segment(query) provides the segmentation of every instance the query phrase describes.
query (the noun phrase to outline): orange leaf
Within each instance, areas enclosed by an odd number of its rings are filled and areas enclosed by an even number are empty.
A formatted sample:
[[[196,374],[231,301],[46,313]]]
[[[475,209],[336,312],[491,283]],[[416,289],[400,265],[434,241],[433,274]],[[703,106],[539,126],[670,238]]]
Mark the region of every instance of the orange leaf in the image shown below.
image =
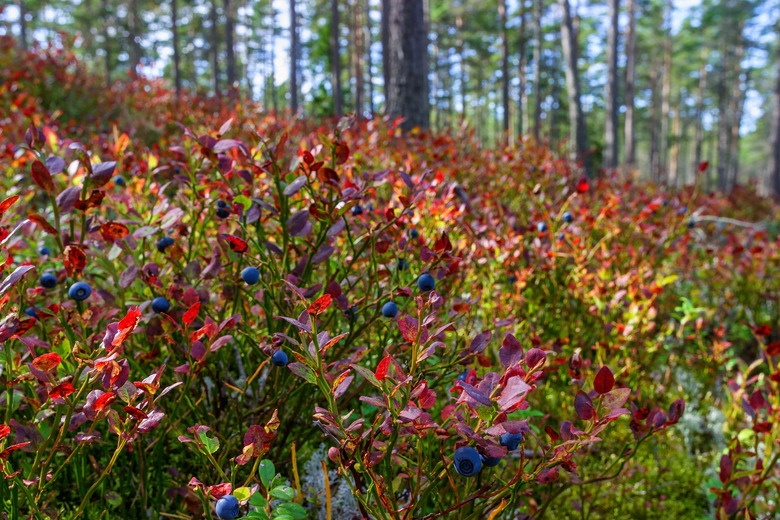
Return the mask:
[[[52,369],[61,363],[61,358],[57,353],[50,353],[44,354],[34,359],[32,363],[35,369],[43,372],[47,372]]]
[[[0,216],[8,209],[19,199],[19,195],[16,195],[9,197],[4,200],[0,203]]]
[[[107,392],[100,396],[94,403],[92,407],[94,411],[99,413],[106,407],[110,405],[116,398],[116,394],[112,392]]]
[[[66,382],[52,388],[49,392],[49,397],[52,399],[56,399],[60,398],[65,397],[75,392],[74,388],[70,382]]]
[[[77,200],[74,204],[76,209],[84,211],[100,206],[104,197],[105,197],[105,192],[97,189],[93,189],[88,200]]]
[[[82,272],[86,266],[86,256],[83,250],[77,246],[69,245],[65,248],[64,253],[63,264],[67,271],[69,276],[73,277],[73,276]]]
[[[345,163],[349,157],[350,151],[349,147],[346,142],[342,141],[335,144],[334,155],[336,159],[336,163],[340,165]]]
[[[189,326],[194,320],[197,316],[199,311],[200,306],[200,302],[196,301],[185,313],[183,317],[183,321],[186,326]]]
[[[339,341],[343,338],[349,334],[350,333],[344,333],[342,334],[337,336],[331,339],[327,342],[320,348],[320,353],[324,353],[333,346]]]
[[[56,229],[50,224],[46,221],[44,217],[38,214],[29,214],[28,219],[36,224],[50,234],[56,235]]]
[[[326,310],[329,306],[331,302],[331,295],[328,293],[326,293],[309,306],[308,310],[308,314],[316,316],[320,314]]]
[[[129,233],[128,227],[123,224],[115,222],[108,222],[101,225],[100,230],[101,234],[105,240],[115,240],[125,238]]]
[[[113,346],[120,346],[134,330],[139,322],[141,312],[138,307],[131,307],[131,308],[125,317],[120,321],[118,326],[119,332],[114,338],[112,342]]]
[[[335,390],[347,377],[351,371],[351,369],[347,369],[340,375],[335,379],[332,385],[332,392],[335,392]]]

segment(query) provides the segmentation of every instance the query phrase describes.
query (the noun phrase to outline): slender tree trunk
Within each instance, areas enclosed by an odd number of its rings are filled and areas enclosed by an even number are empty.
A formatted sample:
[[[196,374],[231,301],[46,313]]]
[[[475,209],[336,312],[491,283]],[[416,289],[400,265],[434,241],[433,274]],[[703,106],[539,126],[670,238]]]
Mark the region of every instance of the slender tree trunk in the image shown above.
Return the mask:
[[[440,128],[441,120],[441,110],[439,104],[440,80],[440,73],[439,58],[440,54],[438,41],[433,43],[433,66],[432,70],[433,82],[431,86],[431,95],[433,102],[431,106],[433,122],[433,128],[438,129]]]
[[[173,53],[174,85],[176,98],[179,98],[181,90],[180,50],[179,48],[178,25],[178,13],[177,8],[178,0],[171,0],[171,24]]]
[[[605,169],[613,169],[617,167],[618,159],[618,62],[618,30],[619,0],[608,0],[609,18],[610,22],[607,40],[607,52],[608,74],[605,96],[606,104],[604,165]]]
[[[679,146],[681,139],[680,131],[681,129],[681,120],[682,100],[680,100],[675,109],[672,124],[672,128],[671,132],[672,136],[672,140],[670,144],[670,154],[668,178],[668,185],[673,188],[677,186],[679,173]]]
[[[522,139],[524,128],[524,117],[526,113],[525,106],[527,100],[525,91],[527,78],[526,75],[526,41],[525,28],[526,12],[524,0],[521,0],[520,13],[519,48],[519,87],[518,106],[517,110],[518,114],[517,121],[518,139]]]
[[[375,112],[374,101],[374,84],[372,48],[373,39],[371,17],[371,4],[370,0],[366,0],[365,6],[366,20],[366,34],[367,42],[366,47],[367,51],[368,87],[369,112],[372,120]]]
[[[276,23],[276,11],[273,6],[273,4],[269,4],[271,21],[269,29],[270,30],[269,39],[269,56],[271,104],[274,115],[278,117],[279,112],[278,95],[275,76],[275,55]]]
[[[393,118],[401,116],[405,119],[401,126],[405,131],[415,127],[428,128],[430,116],[427,63],[427,48],[428,40],[425,28],[423,0],[390,0],[391,9],[389,44],[391,51],[391,77],[388,104],[388,114]]]
[[[340,40],[340,31],[339,0],[331,0],[331,20],[330,43],[330,58],[331,80],[332,92],[334,104],[334,113],[335,117],[339,118],[343,115],[341,73]]]
[[[658,91],[658,64],[657,60],[652,60],[650,70],[650,78],[651,104],[649,108],[650,114],[650,145],[649,162],[651,177],[655,183],[660,181],[659,174],[660,169],[659,162],[659,109],[660,107]]]
[[[137,68],[141,58],[138,42],[138,29],[137,25],[138,21],[138,16],[136,0],[129,0],[127,11],[128,29],[129,33],[128,35],[130,47],[130,68],[131,76],[134,77],[137,75]]]
[[[212,0],[210,8],[211,39],[210,44],[212,63],[212,74],[214,95],[219,98],[221,96],[219,76],[219,49],[218,45],[219,39],[218,32],[216,0]]]
[[[556,54],[549,71],[548,77],[551,88],[550,95],[553,103],[548,113],[548,122],[549,126],[547,134],[549,137],[549,145],[553,150],[557,150],[560,142],[560,123],[561,119],[560,114],[562,104],[560,101],[561,81],[559,72],[561,67],[561,62]],[[557,48],[561,43],[558,37],[554,43],[553,48]]]
[[[290,94],[290,109],[293,116],[297,114],[298,110],[298,37],[297,23],[296,0],[290,0],[289,5],[290,31],[290,76],[289,80]]]
[[[237,76],[237,66],[236,62],[234,37],[235,33],[235,0],[224,0],[223,6],[224,10],[225,26],[226,63],[227,86],[231,93],[236,86]]]
[[[773,95],[773,105],[770,123],[772,129],[772,133],[770,141],[771,146],[770,155],[770,161],[767,184],[770,186],[771,193],[776,197],[780,197],[780,47],[776,51],[777,75],[775,89]],[[778,38],[780,42],[780,20],[777,26]]]
[[[103,43],[102,47],[104,52],[104,63],[107,86],[110,88],[111,84],[111,48],[108,28],[110,24],[108,5],[108,0],[101,0],[102,33],[103,37]]]
[[[636,72],[636,20],[635,15],[636,7],[635,0],[628,0],[628,23],[626,29],[626,38],[625,93],[625,104],[626,108],[624,125],[625,159],[626,167],[630,169],[635,167],[636,160],[635,151],[636,147],[635,130],[635,94]]]
[[[388,110],[388,106],[391,66],[391,54],[389,34],[390,12],[391,0],[381,0],[381,15],[380,34],[382,46],[382,61],[383,83],[383,88],[385,100],[385,114]]]
[[[460,116],[460,124],[462,125],[465,120],[467,103],[466,105],[467,94],[466,67],[464,48],[465,46],[463,38],[463,20],[462,16],[459,12],[456,16],[456,31],[457,37],[456,46],[459,62],[459,81],[462,110]]]
[[[502,130],[504,135],[503,142],[508,144],[510,125],[510,111],[509,88],[509,51],[507,21],[507,9],[506,0],[499,0],[499,16],[501,27],[502,70],[502,83],[503,125]]]
[[[543,5],[543,0],[533,0],[533,4],[534,10],[533,14],[534,24],[534,32],[535,46],[533,51],[534,71],[534,125],[533,130],[534,140],[538,143],[540,139],[541,123],[541,106],[542,98],[541,94],[542,90],[541,78],[542,74],[542,55],[543,39],[541,21]]]
[[[729,130],[728,98],[727,87],[727,72],[731,62],[730,53],[725,48],[725,44],[721,54],[722,58],[720,71],[718,81],[718,101],[719,110],[718,133],[718,149],[717,186],[718,190],[725,191],[727,187],[728,144]]]
[[[694,160],[693,170],[694,174],[698,174],[698,169],[703,159],[702,151],[704,136],[704,130],[703,119],[705,98],[707,86],[706,54],[703,58],[704,60],[700,69],[699,73],[698,90],[695,121],[696,121],[695,139]]]
[[[734,75],[732,83],[731,102],[730,112],[731,116],[730,129],[728,175],[729,181],[729,189],[737,184],[739,179],[739,156],[740,136],[739,132],[742,117],[744,101],[744,92],[742,86],[742,75],[743,71],[741,63],[744,55],[744,39],[743,35],[744,23],[740,23],[739,32],[739,39],[736,45],[734,64]]]
[[[571,160],[582,160],[584,169],[587,175],[590,175],[590,161],[588,155],[587,134],[580,96],[580,84],[578,66],[578,46],[573,27],[569,4],[569,0],[558,0],[562,12],[561,33],[563,54],[566,65],[565,69],[568,100],[569,104],[570,136]]]
[[[24,0],[17,0],[17,6],[19,10],[19,23],[20,35],[19,44],[22,50],[27,50],[27,22],[26,18],[27,12]]]
[[[364,43],[362,12],[362,5],[359,0],[355,0],[354,7],[354,29],[355,51],[355,72],[356,84],[355,107],[355,114],[358,119],[362,119],[364,111],[364,76],[363,65]]]
[[[661,118],[660,152],[659,154],[661,171],[658,172],[658,178],[663,179],[665,174],[667,182],[671,183],[669,165],[669,130],[671,99],[671,57],[672,53],[671,22],[672,0],[668,0],[666,5],[665,22],[664,61],[663,72],[662,95]]]

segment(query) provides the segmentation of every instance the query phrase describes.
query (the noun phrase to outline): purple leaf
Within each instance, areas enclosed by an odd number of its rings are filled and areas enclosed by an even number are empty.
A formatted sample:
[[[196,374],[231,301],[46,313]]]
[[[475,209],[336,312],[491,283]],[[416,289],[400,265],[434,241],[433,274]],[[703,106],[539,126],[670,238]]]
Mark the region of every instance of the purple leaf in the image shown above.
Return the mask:
[[[486,348],[492,337],[492,331],[488,330],[481,333],[476,336],[472,341],[469,348],[469,353],[478,353],[482,352]]]
[[[306,176],[300,176],[294,180],[286,186],[283,192],[288,197],[292,196],[298,192],[306,183],[307,179]]]
[[[499,351],[499,359],[503,366],[509,368],[523,361],[524,355],[523,349],[521,343],[511,334],[507,334]]]
[[[525,357],[525,361],[527,366],[531,369],[539,368],[545,363],[546,359],[546,352],[540,349],[536,348],[531,348],[528,352]]]
[[[87,185],[93,188],[97,188],[104,185],[112,178],[116,165],[116,161],[101,162],[93,166],[92,173],[88,178]]]
[[[596,414],[592,401],[588,395],[581,391],[579,391],[575,397],[574,404],[575,410],[580,419],[587,421],[593,418]]]
[[[602,406],[605,408],[610,410],[622,407],[626,402],[632,391],[628,388],[616,388],[603,395],[602,400]]]
[[[8,290],[18,283],[19,280],[28,272],[33,269],[34,269],[34,265],[22,265],[18,267],[0,283],[0,296],[4,295]]]
[[[487,406],[491,406],[492,402],[487,394],[476,388],[464,382],[459,381],[457,385],[459,387],[469,396],[479,403]]]
[[[55,175],[61,173],[65,169],[66,165],[65,161],[61,158],[56,156],[51,156],[46,159],[45,163],[51,175]]]
[[[291,235],[296,236],[303,232],[305,227],[308,222],[309,216],[309,210],[303,210],[298,212],[287,220],[286,225],[287,229]]]

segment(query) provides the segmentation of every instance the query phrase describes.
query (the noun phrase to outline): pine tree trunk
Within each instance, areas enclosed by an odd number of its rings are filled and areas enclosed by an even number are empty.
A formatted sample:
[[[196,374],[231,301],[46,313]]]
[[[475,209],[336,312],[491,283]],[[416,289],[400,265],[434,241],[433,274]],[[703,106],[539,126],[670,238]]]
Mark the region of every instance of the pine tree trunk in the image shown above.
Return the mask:
[[[780,197],[780,48],[776,49],[777,71],[777,75],[775,88],[773,96],[773,105],[770,123],[772,130],[772,135],[770,141],[771,148],[770,153],[770,165],[768,175],[768,184],[772,193],[776,197]],[[777,26],[778,37],[780,40],[780,20]]]
[[[19,23],[20,35],[19,44],[22,50],[27,50],[27,22],[26,18],[27,12],[25,5],[24,0],[17,0],[17,4],[19,11]]]
[[[502,142],[506,144],[509,140],[510,120],[509,80],[509,55],[506,0],[499,0],[499,15],[501,27],[502,70],[502,83],[503,125],[502,129],[504,136]]]
[[[221,95],[219,77],[219,50],[218,45],[219,39],[218,35],[217,12],[216,0],[212,0],[210,8],[211,38],[210,45],[211,49],[213,85],[214,95],[219,98]]]
[[[526,44],[525,27],[526,13],[524,3],[521,3],[520,13],[519,46],[519,91],[517,112],[518,112],[517,122],[518,139],[522,139],[524,128],[524,115],[526,114],[525,105],[527,100],[525,91],[527,78],[526,75]]]
[[[660,182],[659,173],[660,169],[659,162],[659,108],[660,106],[658,98],[658,64],[656,60],[652,60],[650,68],[650,80],[649,84],[651,93],[651,104],[649,108],[650,114],[650,145],[649,162],[651,177],[654,182]]]
[[[381,0],[381,15],[380,34],[382,46],[382,60],[383,82],[383,87],[385,102],[385,114],[388,110],[388,103],[391,73],[391,60],[390,56],[391,52],[390,45],[390,32],[389,28],[390,18],[390,5],[392,0]]]
[[[604,169],[613,169],[617,167],[618,159],[618,63],[618,30],[619,0],[608,0],[609,18],[610,23],[607,40],[607,53],[608,75],[605,95],[606,107]]]
[[[367,42],[366,47],[367,51],[366,56],[367,56],[368,88],[369,113],[371,118],[373,118],[375,112],[374,101],[374,85],[372,47],[373,39],[371,17],[371,0],[366,0],[365,8],[366,17],[366,34]]]
[[[174,85],[176,98],[179,98],[181,91],[181,80],[180,55],[178,29],[178,13],[177,6],[178,0],[171,0],[171,24],[173,52]]]
[[[586,174],[590,176],[590,161],[588,155],[586,126],[580,96],[580,84],[578,66],[578,46],[573,27],[569,4],[569,0],[558,0],[562,12],[561,31],[563,54],[566,65],[565,69],[568,101],[569,105],[570,135],[570,156],[572,161],[581,160]]]
[[[128,29],[128,36],[130,48],[130,72],[132,77],[137,76],[137,68],[140,61],[140,52],[137,40],[138,38],[137,29],[138,14],[136,0],[129,0],[127,11]]]
[[[456,31],[457,37],[456,48],[459,59],[459,76],[460,93],[462,105],[462,110],[460,116],[460,123],[462,127],[465,120],[467,103],[466,105],[467,95],[466,66],[464,48],[465,46],[463,38],[463,21],[462,17],[459,13],[456,17]]]
[[[427,68],[427,35],[424,28],[424,12],[422,0],[389,0],[391,17],[389,26],[390,64],[390,84],[388,104],[388,113],[392,118],[403,117],[402,129],[406,131],[416,126],[427,129],[429,125],[429,110]]]
[[[704,62],[700,68],[699,75],[698,89],[695,122],[696,120],[694,160],[693,171],[695,175],[698,175],[698,169],[703,159],[702,151],[704,136],[703,118],[705,98],[707,86],[707,75],[706,62]]]
[[[669,165],[669,128],[671,105],[671,53],[672,49],[671,28],[671,0],[668,0],[666,9],[665,22],[664,61],[663,72],[662,95],[660,140],[659,163],[660,171],[657,173],[659,180],[664,178],[664,173],[667,182],[671,183]]]
[[[743,35],[744,23],[740,23],[739,39],[735,49],[734,70],[732,85],[730,115],[731,113],[730,128],[728,174],[729,182],[729,188],[734,187],[738,182],[739,178],[739,155],[740,137],[739,132],[743,111],[745,93],[742,88],[742,68],[741,64],[744,54],[744,39]]]
[[[363,66],[364,40],[361,1],[355,0],[354,9],[355,70],[356,85],[355,106],[355,114],[358,120],[362,119],[364,110],[364,75]]]
[[[298,109],[298,36],[297,23],[296,0],[290,0],[289,4],[290,32],[290,76],[289,80],[290,102],[290,109],[293,116],[297,115]]]
[[[541,97],[542,87],[541,83],[542,67],[541,59],[543,42],[541,21],[543,4],[543,0],[533,0],[534,14],[533,12],[534,26],[534,33],[535,45],[533,53],[534,69],[534,123],[533,130],[534,140],[538,143],[540,139],[541,123]]]
[[[635,0],[628,0],[628,23],[626,29],[626,39],[625,92],[625,104],[626,108],[624,126],[625,166],[630,169],[635,167],[636,161],[635,151],[636,149],[635,126],[635,95],[636,73],[636,20],[635,15],[636,7]]]
[[[717,186],[718,190],[723,191],[727,189],[728,179],[727,175],[728,155],[729,121],[727,82],[728,76],[727,72],[731,62],[730,53],[724,49],[721,56],[723,56],[718,81],[718,105],[719,109],[718,132],[718,145]]]
[[[330,61],[332,94],[334,103],[334,113],[335,117],[339,118],[343,116],[341,73],[340,36],[339,0],[331,0],[330,56]]]
[[[234,0],[224,0],[225,34],[226,56],[226,64],[227,86],[232,94],[233,89],[237,87],[236,83],[237,79],[237,66],[236,62],[234,37],[235,33],[235,23]]]
[[[104,63],[107,86],[110,88],[111,84],[111,56],[110,51],[111,47],[110,42],[110,38],[108,30],[110,23],[108,5],[108,0],[101,0],[101,6],[102,28],[103,39]]]
[[[670,144],[670,155],[668,177],[668,185],[673,188],[677,186],[679,173],[679,145],[681,138],[680,132],[681,128],[681,117],[682,101],[677,106],[674,112],[674,116],[672,122],[672,128],[671,132],[672,136],[672,140]]]

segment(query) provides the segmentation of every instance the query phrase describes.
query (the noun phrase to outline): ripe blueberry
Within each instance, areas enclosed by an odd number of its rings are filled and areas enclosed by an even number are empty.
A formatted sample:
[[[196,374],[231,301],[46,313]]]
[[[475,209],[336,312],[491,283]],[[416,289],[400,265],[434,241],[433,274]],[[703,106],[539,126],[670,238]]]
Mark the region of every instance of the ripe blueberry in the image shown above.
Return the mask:
[[[514,275],[509,275],[507,281],[511,284],[513,284],[517,282],[517,277]]]
[[[456,379],[459,381],[466,382],[468,375],[470,371],[467,369],[461,372],[460,372]]]
[[[37,319],[38,317],[35,306],[30,306],[23,311],[25,315],[32,317]]]
[[[158,241],[156,245],[158,251],[162,253],[164,253],[166,249],[170,246],[174,244],[174,239],[170,237],[166,236],[165,236]]]
[[[222,219],[226,218],[230,216],[231,212],[226,203],[220,200],[217,204],[217,208],[216,213],[217,217]]]
[[[227,520],[231,520],[237,518],[240,513],[239,501],[232,495],[229,494],[222,497],[217,501],[216,510],[217,515],[220,519]]]
[[[74,283],[69,289],[68,292],[68,296],[72,299],[78,301],[82,301],[86,299],[90,296],[91,292],[91,287],[85,282],[82,281]]]
[[[416,228],[412,228],[410,232],[410,235],[412,239],[416,239],[419,237],[419,233],[417,229]]]
[[[397,263],[398,269],[398,270],[403,271],[407,270],[409,266],[408,262],[406,260],[402,259],[398,259]]]
[[[398,312],[398,306],[393,302],[391,301],[384,304],[382,308],[382,312],[383,316],[390,318],[394,318]]]
[[[500,444],[507,447],[508,451],[515,451],[524,438],[522,433],[513,434],[509,433],[505,433],[499,437]]]
[[[357,321],[358,315],[357,307],[353,306],[345,310],[344,314],[349,321],[353,322]]]
[[[227,208],[228,206],[228,205],[225,201],[220,199],[220,200],[217,201],[217,204],[218,208]]]
[[[249,285],[253,285],[259,282],[259,271],[256,267],[250,266],[242,269],[241,277],[245,283]]]
[[[40,249],[39,247],[38,253],[43,256],[44,255],[50,255],[50,251],[48,247],[44,246],[43,245]]]
[[[547,226],[545,222],[538,222],[537,224],[537,228],[538,232],[542,233],[547,231]]]
[[[116,185],[122,187],[126,186],[126,182],[122,176],[116,175],[113,180]]]
[[[271,360],[274,365],[279,367],[283,367],[287,365],[288,361],[288,357],[285,352],[281,350],[277,350],[272,356]]]
[[[573,220],[573,216],[569,211],[565,211],[562,216],[563,221],[567,223],[571,223]]]
[[[57,285],[58,281],[57,277],[53,274],[49,272],[42,274],[39,281],[42,287],[49,289],[53,288]]]
[[[454,466],[456,471],[461,475],[465,477],[472,477],[480,472],[482,465],[482,460],[477,450],[469,446],[464,446],[456,449],[454,456]]]
[[[361,215],[363,213],[363,209],[360,205],[356,205],[352,207],[352,215],[355,216]]]
[[[428,273],[423,273],[418,279],[417,283],[418,287],[421,292],[427,292],[432,291],[435,287],[435,280],[433,276]]]
[[[161,296],[153,299],[151,305],[152,310],[156,313],[163,313],[169,311],[170,305],[167,299]]]
[[[500,457],[490,457],[485,455],[481,455],[481,459],[484,466],[487,467],[494,467],[498,465],[501,461],[503,459]]]
[[[687,226],[688,228],[692,228],[695,227],[696,223],[695,219],[691,218],[688,222]]]

